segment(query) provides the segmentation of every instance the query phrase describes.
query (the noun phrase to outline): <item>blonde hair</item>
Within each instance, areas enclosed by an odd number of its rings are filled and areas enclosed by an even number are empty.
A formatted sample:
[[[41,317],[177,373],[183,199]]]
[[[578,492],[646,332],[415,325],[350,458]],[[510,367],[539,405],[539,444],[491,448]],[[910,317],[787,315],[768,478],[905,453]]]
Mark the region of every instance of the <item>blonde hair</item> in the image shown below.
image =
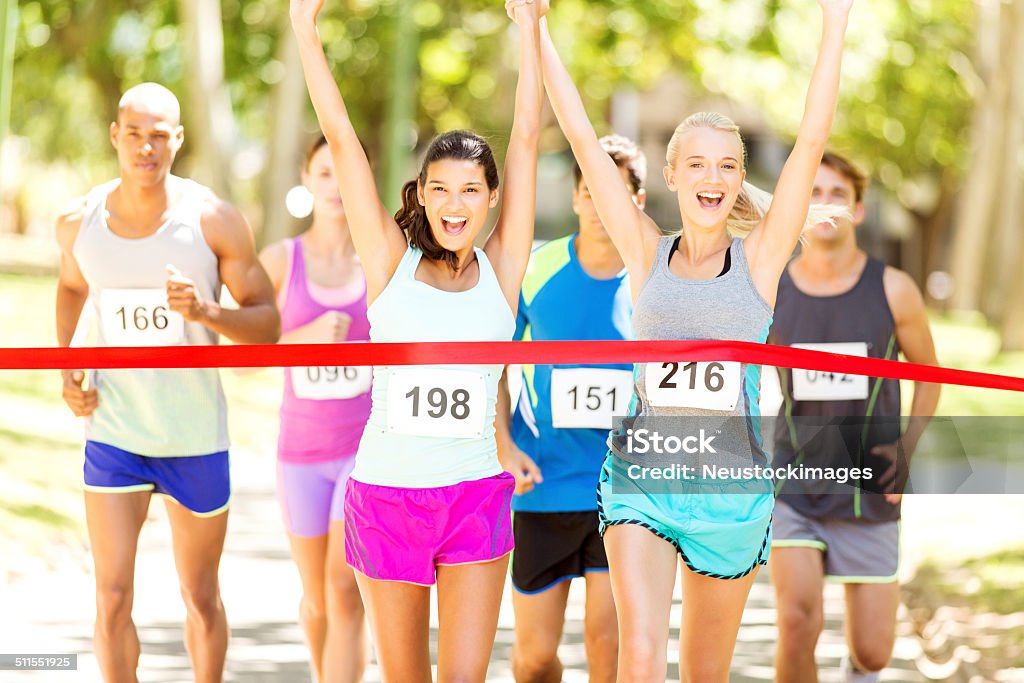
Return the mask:
[[[731,237],[745,238],[762,221],[771,206],[773,195],[748,182],[744,181],[735,203],[726,220],[726,229]],[[669,167],[674,168],[679,156],[683,135],[693,129],[703,128],[735,134],[741,148],[741,166],[745,169],[747,162],[747,151],[738,126],[729,118],[721,114],[710,112],[700,112],[692,115],[682,122],[675,130],[668,144],[666,155],[666,161]],[[847,208],[826,204],[811,204],[801,235],[821,223],[827,223],[835,226],[838,219],[851,217]]]

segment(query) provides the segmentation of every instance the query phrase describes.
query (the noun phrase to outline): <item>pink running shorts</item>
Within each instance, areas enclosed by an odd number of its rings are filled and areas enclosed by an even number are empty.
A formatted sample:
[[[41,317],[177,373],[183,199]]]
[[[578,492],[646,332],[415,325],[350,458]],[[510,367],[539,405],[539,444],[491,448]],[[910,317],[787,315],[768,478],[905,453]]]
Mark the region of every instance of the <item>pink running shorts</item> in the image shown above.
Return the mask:
[[[513,475],[503,473],[491,477],[442,487],[418,489],[372,485],[349,479],[345,502],[345,544],[348,563],[356,570],[372,579],[404,582],[428,586],[436,583],[436,566],[487,562],[503,557],[512,551],[511,501],[515,483]]]

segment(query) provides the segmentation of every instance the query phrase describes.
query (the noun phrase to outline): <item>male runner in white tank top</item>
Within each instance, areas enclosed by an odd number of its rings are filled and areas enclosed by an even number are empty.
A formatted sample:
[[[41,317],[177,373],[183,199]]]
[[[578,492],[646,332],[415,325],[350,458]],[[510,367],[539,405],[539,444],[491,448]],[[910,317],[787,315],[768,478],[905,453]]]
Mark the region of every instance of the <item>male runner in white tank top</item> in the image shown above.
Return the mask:
[[[219,333],[240,343],[275,343],[281,326],[271,283],[257,259],[249,226],[239,212],[204,186],[170,175],[171,165],[184,140],[178,101],[165,87],[147,82],[124,93],[109,136],[119,158],[119,179],[92,190],[57,220],[57,236],[62,254],[56,311],[59,346],[70,346],[83,308],[89,304],[97,317],[99,346],[162,346],[216,343]],[[153,493],[164,493],[173,536],[174,558],[186,607],[185,640],[197,682],[221,682],[229,633],[218,585],[218,567],[225,536],[230,489],[228,480],[226,410],[216,369],[95,371],[86,390],[82,370],[63,370],[63,397],[76,416],[86,417],[85,502],[90,543],[95,566],[97,611],[94,635],[96,655],[106,682],[136,681],[140,646],[132,618],[134,566],[138,536]],[[224,309],[217,303],[222,282],[241,308]]]

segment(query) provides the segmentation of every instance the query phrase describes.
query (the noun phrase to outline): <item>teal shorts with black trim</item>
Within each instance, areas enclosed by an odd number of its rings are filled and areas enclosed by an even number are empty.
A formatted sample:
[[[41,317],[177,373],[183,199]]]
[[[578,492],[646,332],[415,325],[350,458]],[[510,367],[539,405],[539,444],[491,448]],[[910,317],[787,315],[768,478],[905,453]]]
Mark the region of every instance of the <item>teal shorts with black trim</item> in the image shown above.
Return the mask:
[[[609,453],[602,468],[598,490],[600,531],[603,536],[609,526],[633,524],[643,527],[674,546],[688,568],[695,573],[719,579],[740,579],[767,562],[771,541],[774,496],[771,482],[763,479],[725,482],[720,481],[680,482],[653,481],[629,476],[631,463]]]

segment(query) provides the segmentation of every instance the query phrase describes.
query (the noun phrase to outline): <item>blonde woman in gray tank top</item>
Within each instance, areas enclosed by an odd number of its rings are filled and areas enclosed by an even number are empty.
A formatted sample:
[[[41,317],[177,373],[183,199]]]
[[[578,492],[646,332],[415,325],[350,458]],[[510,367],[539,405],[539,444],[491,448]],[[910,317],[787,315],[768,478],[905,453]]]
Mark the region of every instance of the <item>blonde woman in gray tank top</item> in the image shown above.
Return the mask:
[[[667,633],[678,555],[683,566],[683,608],[680,632],[680,679],[684,681],[727,681],[742,612],[758,566],[766,562],[773,502],[769,481],[759,474],[766,461],[756,431],[759,369],[736,363],[679,362],[638,364],[629,426],[691,431],[689,440],[679,434],[683,455],[644,453],[626,432],[613,433],[599,491],[602,523],[619,621],[619,681],[663,681],[667,673]],[[546,28],[541,35],[545,86],[560,124],[583,171],[601,219],[631,273],[636,338],[765,341],[779,279],[803,229],[828,219],[832,209],[809,206],[814,177],[832,124],[838,92],[842,45],[852,0],[819,0],[823,13],[822,41],[798,136],[773,197],[745,183],[745,149],[737,127],[724,115],[694,114],[678,127],[668,146],[665,180],[678,199],[682,225],[681,236],[663,237],[660,228],[633,203],[612,160],[602,150],[571,78],[561,63]],[[726,470],[725,481],[706,479],[705,465]],[[651,473],[680,477],[675,480],[652,480]]]

